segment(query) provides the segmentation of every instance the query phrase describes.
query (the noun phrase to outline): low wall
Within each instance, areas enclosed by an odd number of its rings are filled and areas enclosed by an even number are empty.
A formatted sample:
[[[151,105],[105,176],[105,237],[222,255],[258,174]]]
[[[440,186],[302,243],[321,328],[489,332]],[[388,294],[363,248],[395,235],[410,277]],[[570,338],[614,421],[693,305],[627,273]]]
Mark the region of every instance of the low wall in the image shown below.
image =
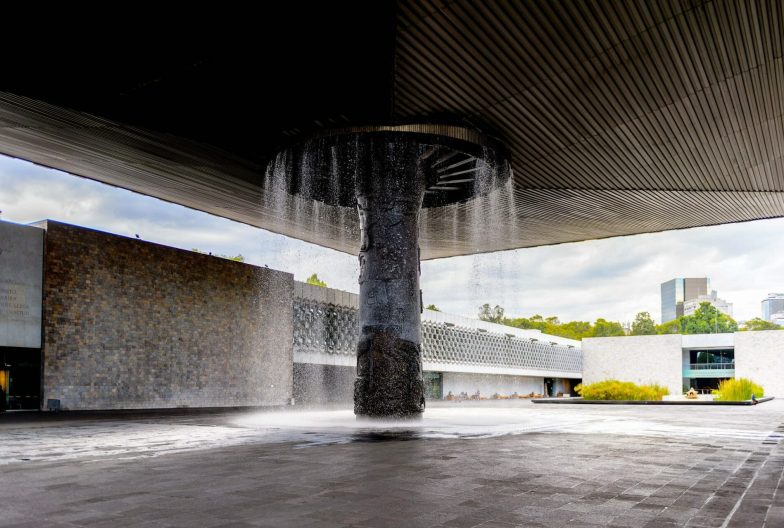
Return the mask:
[[[290,274],[49,221],[46,225],[46,278],[44,288],[44,399],[60,399],[63,409],[98,409],[284,405],[292,396],[292,306],[293,278]]]
[[[543,394],[544,390],[543,378],[535,377],[483,374],[475,374],[443,372],[443,394],[445,398],[451,392],[455,397],[464,392],[470,396],[479,391],[481,396],[489,398],[496,393],[507,396],[517,393],[521,395],[533,393],[538,394]]]
[[[735,378],[749,378],[763,387],[766,396],[784,397],[784,331],[778,330],[770,331],[735,332]]]
[[[307,405],[334,404],[338,403],[347,404],[353,402],[353,389],[356,376],[356,367],[352,366],[294,363],[293,372],[293,394],[296,405]]]
[[[681,335],[667,335],[633,336],[594,338],[587,338],[582,340],[583,364],[583,384],[589,384],[610,379],[633,382],[639,384],[657,383],[667,387],[671,394],[681,394],[683,384]]]

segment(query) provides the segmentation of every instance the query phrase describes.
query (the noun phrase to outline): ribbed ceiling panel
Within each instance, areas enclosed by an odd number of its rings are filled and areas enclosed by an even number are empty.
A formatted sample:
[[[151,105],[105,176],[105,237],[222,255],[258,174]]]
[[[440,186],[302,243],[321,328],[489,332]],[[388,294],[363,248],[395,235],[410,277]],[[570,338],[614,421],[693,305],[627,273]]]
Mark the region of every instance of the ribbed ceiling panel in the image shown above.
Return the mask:
[[[32,80],[34,91],[13,88],[30,75],[0,73],[0,152],[351,253],[359,248],[356,210],[302,202],[264,187],[265,152],[273,150],[275,141],[288,141],[296,131],[338,122],[343,126],[375,124],[387,105],[371,94],[392,94],[393,121],[458,121],[502,138],[511,148],[514,177],[508,186],[478,200],[422,211],[421,243],[424,259],[784,216],[784,0],[611,0],[529,1],[471,0],[439,1],[402,0],[398,3],[393,76],[391,72],[391,13],[371,19],[365,10],[354,20],[342,20],[357,6],[335,16],[342,24],[340,46],[332,48],[328,37],[306,42],[310,31],[300,31],[301,41],[264,55],[248,45],[220,48],[230,63],[190,69],[172,84],[160,75],[152,85],[130,73],[118,77],[132,86],[155,87],[139,104],[147,119],[132,126],[122,120],[129,110],[88,115],[61,103],[62,87]],[[91,87],[104,106],[123,99],[101,90],[105,61],[90,63],[83,53],[68,53],[78,63],[79,86]],[[236,89],[245,73],[226,77],[239,63],[267,76],[261,84],[291,81],[268,98],[262,90]],[[275,76],[281,64],[304,65],[315,46],[336,63],[322,69],[343,75],[313,75],[288,67],[289,76]],[[358,51],[375,34],[387,35],[361,55],[346,52],[355,45]],[[187,114],[203,131],[183,138],[190,125],[176,120]],[[115,72],[136,71],[121,62],[133,49],[110,62]],[[19,48],[15,64],[38,65]],[[185,64],[198,43],[183,42]],[[247,147],[258,143],[259,156],[247,156]],[[366,72],[367,84],[354,81],[356,72]],[[204,106],[204,122],[189,109]],[[377,67],[367,69],[370,55],[378,55]],[[329,26],[330,20],[310,22],[313,27]],[[178,102],[192,88],[187,106]],[[148,63],[135,56],[129,65]]]
[[[513,151],[517,187],[526,188],[784,191],[782,172],[784,65],[782,61],[782,2],[720,2],[524,2],[460,0],[442,6],[406,0],[400,4],[397,55],[396,112],[404,118],[443,114],[467,117],[469,121],[487,124],[508,141]]]

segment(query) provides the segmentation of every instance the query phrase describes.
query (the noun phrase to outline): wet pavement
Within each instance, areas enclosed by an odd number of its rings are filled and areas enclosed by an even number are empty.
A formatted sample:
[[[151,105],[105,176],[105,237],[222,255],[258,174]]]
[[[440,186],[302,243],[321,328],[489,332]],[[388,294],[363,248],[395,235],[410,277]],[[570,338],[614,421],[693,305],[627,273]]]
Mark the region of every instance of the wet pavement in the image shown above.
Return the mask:
[[[0,526],[181,527],[322,526],[331,527],[421,527],[604,526],[659,527],[784,526],[784,494],[779,490],[784,472],[784,399],[749,407],[536,406],[527,401],[432,404],[421,423],[358,423],[348,409],[277,412],[132,413],[128,414],[0,416]]]

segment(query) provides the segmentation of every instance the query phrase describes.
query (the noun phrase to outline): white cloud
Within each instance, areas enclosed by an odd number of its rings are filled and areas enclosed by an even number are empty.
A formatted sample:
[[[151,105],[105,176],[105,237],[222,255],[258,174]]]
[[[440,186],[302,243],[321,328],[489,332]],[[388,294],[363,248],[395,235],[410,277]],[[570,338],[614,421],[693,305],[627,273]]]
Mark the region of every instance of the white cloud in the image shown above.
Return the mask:
[[[434,303],[446,311],[475,317],[478,306],[486,302],[504,306],[508,315],[558,315],[563,320],[595,320],[598,316],[627,322],[639,311],[649,311],[657,319],[660,311],[659,284],[674,277],[708,276],[720,296],[735,304],[736,318],[743,319],[760,316],[760,301],[768,292],[784,290],[784,219],[779,219],[584,242],[424,262],[422,282],[426,304]],[[250,263],[292,272],[299,281],[315,272],[332,287],[357,292],[358,268],[356,257],[147,197],[13,159],[0,157],[0,208],[3,219],[24,223],[49,218],[132,237],[138,233],[142,239],[186,249],[197,248],[219,254],[243,254]]]

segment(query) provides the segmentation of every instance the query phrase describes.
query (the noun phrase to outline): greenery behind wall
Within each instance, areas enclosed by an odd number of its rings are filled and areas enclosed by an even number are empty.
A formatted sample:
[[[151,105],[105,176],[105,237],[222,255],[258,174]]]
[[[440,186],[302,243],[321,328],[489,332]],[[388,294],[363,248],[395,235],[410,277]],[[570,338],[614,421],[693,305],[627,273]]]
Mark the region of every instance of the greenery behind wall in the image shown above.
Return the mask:
[[[720,333],[731,333],[739,330],[737,322],[731,317],[721,312],[708,302],[702,302],[693,315],[679,317],[674,320],[658,325],[654,322],[649,312],[639,312],[630,326],[626,328],[619,322],[598,318],[595,322],[583,321],[561,322],[557,316],[545,317],[538,314],[528,317],[506,317],[504,309],[498,305],[491,307],[488,303],[480,307],[478,317],[482,320],[523,329],[537,329],[547,334],[578,340],[588,337],[606,337],[630,335],[687,334]],[[746,326],[743,330],[753,331],[768,330],[784,330],[782,327],[761,319],[756,318],[746,322]]]

